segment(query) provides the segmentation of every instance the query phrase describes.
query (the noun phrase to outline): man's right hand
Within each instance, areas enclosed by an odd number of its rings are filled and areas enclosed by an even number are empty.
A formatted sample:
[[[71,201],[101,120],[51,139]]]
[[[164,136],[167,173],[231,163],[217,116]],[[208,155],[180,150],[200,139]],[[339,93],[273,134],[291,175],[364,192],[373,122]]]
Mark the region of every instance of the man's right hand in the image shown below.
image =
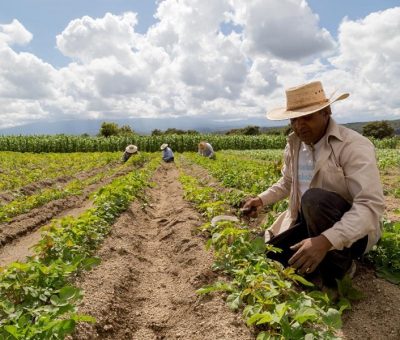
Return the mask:
[[[257,217],[258,214],[257,209],[258,207],[262,207],[263,205],[262,200],[258,197],[254,198],[252,198],[246,201],[246,202],[240,210],[242,214],[253,218]]]

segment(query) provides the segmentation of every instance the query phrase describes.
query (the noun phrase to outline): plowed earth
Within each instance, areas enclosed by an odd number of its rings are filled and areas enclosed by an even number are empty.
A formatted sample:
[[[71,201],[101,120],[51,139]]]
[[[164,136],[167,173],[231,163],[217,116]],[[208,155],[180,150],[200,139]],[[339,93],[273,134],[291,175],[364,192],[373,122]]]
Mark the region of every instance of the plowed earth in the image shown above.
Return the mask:
[[[162,339],[256,339],[253,330],[246,327],[240,313],[231,312],[219,294],[200,296],[194,292],[202,286],[221,278],[210,269],[213,261],[212,252],[205,249],[205,239],[195,230],[205,222],[192,206],[183,199],[183,191],[178,179],[179,173],[175,164],[162,164],[153,175],[155,186],[146,191],[146,201],[134,201],[116,222],[110,234],[96,254],[103,260],[100,265],[82,275],[76,283],[84,291],[84,297],[79,307],[79,312],[95,316],[96,324],[80,324],[71,339],[135,339],[139,340]],[[400,288],[376,277],[374,271],[360,264],[353,283],[366,295],[361,301],[353,303],[353,309],[343,316],[344,325],[340,335],[346,339],[400,339]],[[4,243],[0,248],[0,265],[27,256],[27,246],[37,235],[37,229],[52,218],[63,215],[76,215],[91,205],[86,192],[82,197],[71,198],[71,203],[54,203],[58,208],[41,208],[32,215],[22,216],[12,223],[21,223],[26,225],[25,231],[9,237],[4,237],[10,229],[1,226],[0,240]],[[186,167],[190,174],[204,178],[204,171],[195,167]],[[10,246],[7,256],[4,252],[6,242]],[[219,185],[211,177],[212,185]]]
[[[105,185],[109,183],[114,179],[132,171],[133,167],[127,167],[109,177],[104,178],[99,182],[88,186],[84,189],[82,195],[78,196],[73,195],[62,199],[51,201],[41,207],[36,208],[25,214],[18,215],[9,222],[0,224],[0,266],[4,266],[12,262],[24,260],[26,256],[32,255],[32,251],[30,248],[40,240],[40,227],[44,225],[52,219],[56,218],[60,218],[67,215],[73,216],[77,216],[83,211],[90,208],[92,204],[88,198],[90,194]],[[32,193],[44,188],[57,185],[64,185],[73,178],[67,178],[63,177],[52,181],[44,181],[24,187],[20,190],[24,191],[36,189],[30,193]],[[79,174],[72,179],[82,180],[94,176],[99,173],[108,169],[111,165],[92,170],[91,171]]]

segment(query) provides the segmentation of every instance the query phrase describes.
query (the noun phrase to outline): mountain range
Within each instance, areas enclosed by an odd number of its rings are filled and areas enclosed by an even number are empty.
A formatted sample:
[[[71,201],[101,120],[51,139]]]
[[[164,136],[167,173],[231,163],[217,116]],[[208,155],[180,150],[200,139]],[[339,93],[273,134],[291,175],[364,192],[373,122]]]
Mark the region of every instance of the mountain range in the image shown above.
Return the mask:
[[[202,133],[209,133],[224,132],[233,129],[242,128],[251,125],[260,126],[262,131],[267,131],[272,128],[285,127],[289,124],[287,121],[272,122],[262,118],[257,118],[228,121],[218,120],[211,120],[203,118],[187,117],[181,117],[177,118],[143,118],[111,120],[121,126],[128,125],[137,133],[144,135],[150,134],[155,128],[164,131],[169,128],[174,128],[184,130],[195,130]],[[101,125],[105,120],[78,120],[70,121],[44,122],[39,122],[8,128],[0,129],[0,135],[53,135],[57,134],[76,135],[86,134],[93,135],[98,134]],[[357,122],[353,123],[341,123],[361,133],[363,126],[369,122]],[[396,134],[400,134],[400,119],[388,121],[394,127]]]

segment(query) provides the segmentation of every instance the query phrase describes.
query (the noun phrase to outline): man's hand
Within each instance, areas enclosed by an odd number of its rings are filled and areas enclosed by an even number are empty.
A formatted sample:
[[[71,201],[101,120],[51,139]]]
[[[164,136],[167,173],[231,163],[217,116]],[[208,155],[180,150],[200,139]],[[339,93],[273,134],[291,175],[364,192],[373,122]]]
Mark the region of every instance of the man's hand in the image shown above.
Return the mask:
[[[257,217],[258,213],[257,212],[257,208],[263,206],[262,200],[258,197],[254,198],[252,198],[246,201],[246,202],[240,210],[242,214],[243,214],[250,217]]]
[[[289,248],[297,252],[289,259],[288,263],[299,271],[300,274],[308,273],[306,274],[312,273],[324,258],[327,253],[332,246],[332,245],[326,237],[322,235],[318,235],[320,236],[305,239]]]

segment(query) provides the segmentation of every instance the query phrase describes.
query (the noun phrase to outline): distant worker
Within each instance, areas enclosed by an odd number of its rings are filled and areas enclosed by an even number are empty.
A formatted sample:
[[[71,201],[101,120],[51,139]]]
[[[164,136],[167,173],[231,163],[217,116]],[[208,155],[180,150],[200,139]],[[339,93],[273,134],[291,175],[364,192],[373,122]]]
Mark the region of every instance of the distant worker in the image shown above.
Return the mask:
[[[210,143],[203,141],[198,144],[198,153],[202,156],[207,157],[211,159],[215,159],[216,158],[215,153]]]
[[[123,152],[122,161],[125,162],[130,158],[130,157],[138,152],[138,150],[137,146],[133,145],[128,145],[126,148],[124,154]]]
[[[160,148],[163,152],[162,154],[162,158],[165,162],[169,163],[170,162],[174,162],[174,156],[173,152],[169,146],[167,145],[169,144],[163,143]]]

